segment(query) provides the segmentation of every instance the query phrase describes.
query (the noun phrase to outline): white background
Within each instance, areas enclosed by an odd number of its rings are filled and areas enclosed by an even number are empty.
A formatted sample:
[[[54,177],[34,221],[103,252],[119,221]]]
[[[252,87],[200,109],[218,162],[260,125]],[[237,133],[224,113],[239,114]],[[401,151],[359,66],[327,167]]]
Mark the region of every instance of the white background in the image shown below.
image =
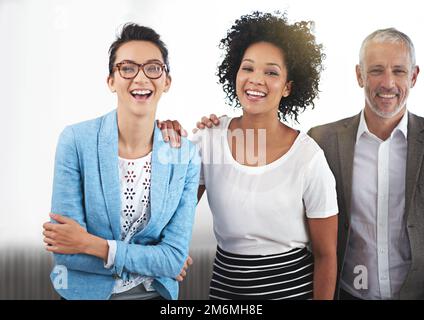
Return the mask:
[[[101,1],[71,0],[0,0],[0,109],[1,113],[0,138],[0,247],[18,244],[42,246],[41,224],[48,219],[55,149],[59,133],[66,125],[99,116],[115,108],[115,99],[106,86],[108,67],[108,49],[121,25],[130,21],[154,28],[162,37],[170,51],[171,74],[173,78],[171,90],[161,100],[157,117],[161,119],[177,119],[190,131],[199,118],[210,113],[232,114],[232,110],[224,102],[224,95],[215,75],[221,55],[217,45],[235,19],[254,10],[266,11],[287,10],[290,21],[313,20],[318,41],[323,44],[327,56],[320,86],[321,91],[315,110],[307,112],[300,117],[300,125],[294,126],[304,131],[315,125],[337,120],[358,113],[364,105],[362,90],[357,86],[354,71],[360,45],[364,37],[378,28],[395,27],[409,35],[415,43],[418,65],[424,58],[424,41],[422,35],[424,28],[424,17],[418,1],[407,0],[399,1],[364,0],[348,1],[321,0],[237,1],[224,0],[204,1],[179,0]],[[207,203],[203,198],[197,212],[193,246],[213,245],[212,226]],[[416,87],[412,90],[408,105],[410,110],[420,115],[424,114],[420,107],[419,93],[423,92],[423,82],[419,77]]]

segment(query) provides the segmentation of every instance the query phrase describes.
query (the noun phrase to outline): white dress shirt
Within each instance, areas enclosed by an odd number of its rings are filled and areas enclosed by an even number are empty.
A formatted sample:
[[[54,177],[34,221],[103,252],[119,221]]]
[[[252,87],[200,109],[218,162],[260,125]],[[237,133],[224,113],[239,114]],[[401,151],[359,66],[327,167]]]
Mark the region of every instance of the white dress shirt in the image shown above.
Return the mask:
[[[341,282],[342,289],[355,296],[362,299],[398,299],[400,290],[406,278],[411,262],[411,255],[406,226],[405,207],[405,182],[407,151],[407,130],[408,118],[407,111],[388,139],[383,141],[369,131],[362,111],[358,129],[354,157],[352,182],[351,223],[350,237],[347,248]]]

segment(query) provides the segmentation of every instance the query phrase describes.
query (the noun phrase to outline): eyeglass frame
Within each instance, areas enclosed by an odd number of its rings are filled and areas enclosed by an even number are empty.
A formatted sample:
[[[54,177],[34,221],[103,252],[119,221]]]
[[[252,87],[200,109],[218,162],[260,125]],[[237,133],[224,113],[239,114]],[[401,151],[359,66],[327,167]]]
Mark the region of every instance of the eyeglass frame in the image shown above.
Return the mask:
[[[168,70],[167,65],[158,61],[151,61],[144,63],[140,64],[130,60],[125,60],[115,64],[113,70],[114,71],[118,70],[118,72],[123,79],[130,80],[136,78],[139,73],[141,69],[146,77],[152,80],[155,80],[160,78],[163,74],[163,72],[168,72]],[[148,76],[144,70],[144,66],[149,64],[155,64],[161,66],[162,70],[161,75],[155,78],[153,78]],[[137,66],[138,70],[134,77],[129,78],[122,76],[120,67],[125,64],[133,64]]]

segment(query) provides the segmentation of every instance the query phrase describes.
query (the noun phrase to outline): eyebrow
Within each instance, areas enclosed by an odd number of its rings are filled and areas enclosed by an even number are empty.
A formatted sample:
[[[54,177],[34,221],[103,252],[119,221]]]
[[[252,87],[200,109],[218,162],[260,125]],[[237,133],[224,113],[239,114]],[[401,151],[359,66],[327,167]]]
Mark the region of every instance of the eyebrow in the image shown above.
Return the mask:
[[[385,66],[380,64],[375,64],[377,65],[370,65],[369,68],[385,68]],[[393,68],[409,68],[405,65],[394,65]]]
[[[156,62],[163,64],[164,64],[161,60],[157,59],[150,59],[146,61],[142,64]],[[140,64],[132,60],[126,59],[125,59],[121,61],[121,63],[125,62],[137,64]]]
[[[275,63],[270,62],[266,63],[266,65],[271,66],[277,66],[281,71],[282,69],[280,65],[276,63]],[[250,59],[243,59],[242,62],[246,61],[249,62],[254,63],[254,60]]]

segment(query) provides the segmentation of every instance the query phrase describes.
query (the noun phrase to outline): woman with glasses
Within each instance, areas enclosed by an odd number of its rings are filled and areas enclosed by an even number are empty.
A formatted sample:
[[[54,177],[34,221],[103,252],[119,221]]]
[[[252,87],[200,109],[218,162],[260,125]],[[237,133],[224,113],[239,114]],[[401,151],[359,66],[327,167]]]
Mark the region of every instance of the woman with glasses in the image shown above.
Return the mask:
[[[337,200],[334,179],[321,149],[309,136],[290,127],[283,121],[289,118],[296,120],[300,112],[312,105],[317,93],[323,53],[310,29],[311,23],[302,21],[290,24],[284,15],[255,12],[237,19],[220,44],[225,53],[224,58],[218,69],[218,76],[230,103],[242,109],[242,116],[233,118],[223,117],[215,123],[216,127],[197,132],[194,137],[201,150],[202,166],[199,191],[199,199],[206,190],[213,219],[215,236],[218,244],[210,287],[210,299],[333,299],[336,281]]]
[[[153,29],[133,24],[127,24],[109,50],[109,75],[107,81],[110,90],[117,95],[117,109],[96,119],[69,126],[61,133],[56,152],[51,221],[43,225],[46,246],[46,250],[54,253],[56,267],[52,270],[51,279],[56,290],[65,299],[176,299],[178,295],[178,285],[175,279],[180,273],[187,258],[195,210],[199,173],[199,163],[195,150],[190,142],[182,140],[182,149],[172,149],[163,139],[155,124],[155,114],[161,95],[169,90],[171,84],[167,48]]]

